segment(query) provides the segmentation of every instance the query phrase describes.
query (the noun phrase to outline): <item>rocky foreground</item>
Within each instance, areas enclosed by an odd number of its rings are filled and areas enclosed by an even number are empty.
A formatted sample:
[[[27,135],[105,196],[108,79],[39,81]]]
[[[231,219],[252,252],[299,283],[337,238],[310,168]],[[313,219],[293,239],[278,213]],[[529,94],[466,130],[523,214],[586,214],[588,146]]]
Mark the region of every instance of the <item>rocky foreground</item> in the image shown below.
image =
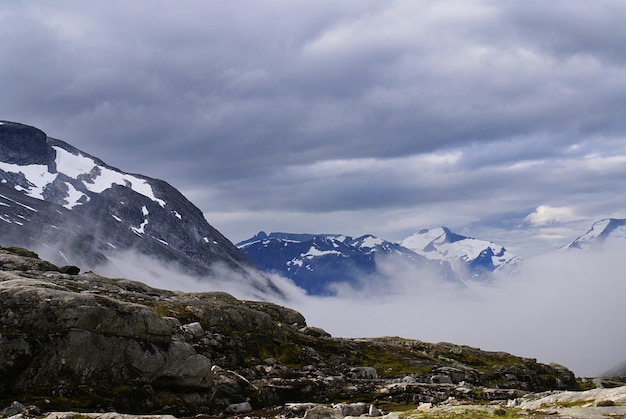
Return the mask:
[[[396,337],[349,339],[331,337],[320,328],[308,326],[300,312],[271,303],[240,300],[221,292],[186,293],[156,289],[135,281],[103,277],[71,266],[58,267],[21,248],[1,248],[0,253],[0,405],[5,415],[35,416],[57,411],[96,412],[102,417],[119,417],[123,414],[190,416],[230,415],[299,417],[328,417],[328,408],[339,416],[382,415],[388,412],[415,408],[436,410],[437,406],[477,403],[510,403],[541,391],[579,390],[579,383],[572,372],[558,364],[547,365],[501,352],[487,352],[474,348],[446,343],[433,344]],[[54,413],[47,417],[80,417],[75,413]]]

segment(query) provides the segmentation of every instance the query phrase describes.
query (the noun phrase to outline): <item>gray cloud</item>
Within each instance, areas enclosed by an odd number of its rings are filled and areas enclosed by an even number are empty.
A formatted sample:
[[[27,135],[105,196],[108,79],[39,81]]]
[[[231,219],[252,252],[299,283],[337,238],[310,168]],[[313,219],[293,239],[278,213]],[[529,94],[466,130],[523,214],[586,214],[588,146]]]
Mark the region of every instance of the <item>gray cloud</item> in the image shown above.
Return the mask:
[[[261,229],[360,234],[373,233],[395,241],[420,228],[442,224],[515,247],[526,254],[571,240],[598,218],[626,215],[623,167],[626,94],[624,83],[623,27],[624,3],[616,0],[599,2],[570,1],[509,3],[496,2],[400,1],[292,2],[284,0],[228,3],[189,1],[184,7],[166,1],[88,2],[65,0],[52,4],[41,1],[3,5],[0,18],[0,61],[1,117],[34,125],[120,168],[167,180],[192,199],[218,229],[237,242]],[[541,206],[572,208],[579,220],[538,227],[527,222],[526,217]],[[534,246],[533,237],[553,237]],[[456,156],[453,161],[441,162],[442,156]]]

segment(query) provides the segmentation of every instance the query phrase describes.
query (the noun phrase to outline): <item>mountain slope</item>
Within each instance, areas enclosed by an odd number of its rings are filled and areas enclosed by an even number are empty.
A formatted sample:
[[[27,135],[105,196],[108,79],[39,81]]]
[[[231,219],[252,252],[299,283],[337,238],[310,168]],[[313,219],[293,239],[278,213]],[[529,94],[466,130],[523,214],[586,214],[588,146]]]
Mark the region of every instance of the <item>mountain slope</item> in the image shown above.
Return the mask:
[[[237,244],[262,270],[279,274],[289,278],[309,293],[315,295],[326,295],[333,294],[333,284],[341,283],[356,286],[370,276],[379,274],[380,263],[405,263],[420,269],[427,268],[438,276],[451,281],[457,280],[446,263],[433,262],[397,244],[368,235],[355,238],[337,234],[296,234],[275,232],[268,235],[261,231],[255,236]]]
[[[621,248],[626,247],[626,219],[620,219],[608,218],[599,221],[593,224],[590,230],[576,239],[571,243],[562,248],[588,250],[600,250],[606,248]]]
[[[99,159],[79,150],[63,141],[51,138],[39,129],[21,124],[3,121],[0,126],[0,240],[2,244],[23,246],[35,249],[55,263],[73,264],[92,269],[129,250],[153,257],[193,275],[208,275],[217,264],[243,272],[256,270],[255,264],[204,219],[202,212],[173,187],[163,181],[136,174],[130,174],[109,166]],[[261,289],[272,284],[256,284]]]
[[[476,278],[482,278],[497,270],[513,266],[519,262],[520,258],[508,251],[503,247],[489,241],[481,240],[457,234],[445,227],[430,229],[423,229],[401,241],[401,245],[428,259],[446,261],[450,263],[456,271],[460,272],[463,277]]]

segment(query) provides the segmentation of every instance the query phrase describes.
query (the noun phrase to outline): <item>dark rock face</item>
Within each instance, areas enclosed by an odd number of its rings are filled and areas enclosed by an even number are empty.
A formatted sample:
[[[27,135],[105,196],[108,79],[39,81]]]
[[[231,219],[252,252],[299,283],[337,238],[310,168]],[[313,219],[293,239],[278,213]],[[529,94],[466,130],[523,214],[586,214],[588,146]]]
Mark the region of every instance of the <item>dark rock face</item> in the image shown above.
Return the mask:
[[[38,407],[48,410],[114,410],[131,413],[167,413],[182,416],[199,414],[238,413],[275,406],[274,414],[294,414],[279,409],[287,402],[376,402],[383,411],[388,405],[443,401],[452,395],[460,400],[499,400],[519,397],[529,391],[577,388],[575,376],[563,366],[541,364],[532,359],[445,343],[433,344],[395,337],[360,339],[333,338],[321,329],[308,326],[299,312],[271,303],[238,300],[226,293],[183,293],[156,289],[132,280],[106,278],[90,273],[72,275],[24,250],[0,248],[0,365],[0,404],[8,407],[15,399],[27,405],[46,399],[50,402]],[[360,404],[350,404],[346,409],[364,409]]]
[[[47,164],[54,159],[54,151],[48,146],[46,134],[40,130],[29,126],[7,122],[3,122],[0,131],[0,155],[5,162],[18,165]]]

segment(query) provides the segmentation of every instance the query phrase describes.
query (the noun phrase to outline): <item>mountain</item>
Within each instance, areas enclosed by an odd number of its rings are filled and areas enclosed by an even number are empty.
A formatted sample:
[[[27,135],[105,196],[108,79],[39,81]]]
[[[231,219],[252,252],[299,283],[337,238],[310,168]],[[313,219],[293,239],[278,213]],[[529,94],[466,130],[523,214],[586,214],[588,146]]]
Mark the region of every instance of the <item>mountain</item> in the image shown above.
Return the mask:
[[[0,124],[0,244],[27,247],[35,250],[57,264],[79,265],[84,268],[93,269],[131,251],[147,256],[194,276],[206,276],[219,265],[242,273],[259,271],[252,261],[206,221],[201,211],[174,188],[164,181],[119,170],[61,140],[51,138],[37,128],[3,120]],[[250,280],[252,286],[260,290],[279,291],[269,279]]]
[[[626,377],[626,359],[625,361],[617,365],[601,374],[600,377]]]
[[[392,260],[396,263],[404,263],[421,269],[428,268],[439,276],[451,281],[457,280],[449,267],[449,264],[431,261],[398,244],[381,239],[371,235],[366,235],[356,238],[338,234],[298,234],[274,232],[268,235],[264,231],[236,245],[265,272],[277,273],[288,278],[312,295],[333,295],[332,284],[340,283],[355,285],[369,276],[379,274],[380,263],[388,263]]]
[[[594,223],[589,231],[576,239],[571,243],[561,248],[563,249],[598,250],[616,248],[622,248],[626,247],[626,219],[621,219],[607,218]]]
[[[446,227],[430,229],[423,229],[401,241],[401,245],[428,259],[449,262],[455,270],[460,273],[463,277],[477,279],[488,277],[492,272],[507,268],[511,268],[520,262],[520,258],[508,251],[503,247],[492,242],[456,234]]]

